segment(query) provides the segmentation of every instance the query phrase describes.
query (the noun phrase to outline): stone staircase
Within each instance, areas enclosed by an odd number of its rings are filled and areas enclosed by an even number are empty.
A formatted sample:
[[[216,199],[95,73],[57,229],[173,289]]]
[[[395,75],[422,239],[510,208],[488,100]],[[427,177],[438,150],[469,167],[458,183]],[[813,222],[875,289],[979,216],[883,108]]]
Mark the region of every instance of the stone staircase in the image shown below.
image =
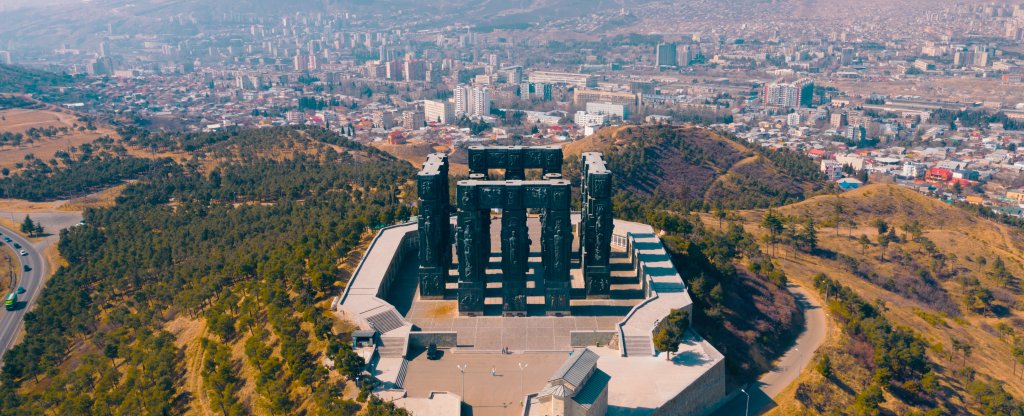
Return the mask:
[[[611,270],[610,277],[610,295],[611,299],[641,299],[644,297],[643,288],[638,279],[636,271],[628,257],[617,257],[611,257],[609,266]]]
[[[406,345],[404,337],[386,336],[381,336],[380,341],[380,345],[377,346],[377,351],[381,358],[404,358],[406,351]]]
[[[409,361],[405,359],[403,359],[398,375],[394,383],[400,388],[404,388],[404,380],[406,377],[408,369],[408,365]]]
[[[398,328],[402,327],[405,323],[402,317],[393,309],[388,309],[384,311],[368,317],[366,320],[371,326],[381,334],[383,334]]]
[[[661,242],[652,229],[629,234],[636,264],[647,281],[650,297],[633,308],[623,321],[618,324],[623,343],[622,356],[654,356],[652,335],[659,321],[669,315],[673,309],[690,309],[692,302],[681,277],[675,269],[670,257]]]
[[[625,356],[635,356],[633,357],[649,356],[653,356],[653,345],[650,336],[636,335],[627,335],[624,342],[625,352]]]

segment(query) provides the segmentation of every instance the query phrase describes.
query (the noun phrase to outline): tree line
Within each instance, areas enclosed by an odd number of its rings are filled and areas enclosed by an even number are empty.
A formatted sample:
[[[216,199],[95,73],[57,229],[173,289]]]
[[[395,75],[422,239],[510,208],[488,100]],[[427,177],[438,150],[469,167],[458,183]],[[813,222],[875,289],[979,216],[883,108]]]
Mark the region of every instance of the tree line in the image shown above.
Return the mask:
[[[105,151],[97,153],[82,153],[73,157],[65,152],[67,157],[46,162],[28,155],[27,163],[22,170],[0,180],[0,197],[40,201],[72,198],[78,196],[120,183],[128,179],[136,179],[145,175],[173,175],[177,170],[170,159],[144,159]]]

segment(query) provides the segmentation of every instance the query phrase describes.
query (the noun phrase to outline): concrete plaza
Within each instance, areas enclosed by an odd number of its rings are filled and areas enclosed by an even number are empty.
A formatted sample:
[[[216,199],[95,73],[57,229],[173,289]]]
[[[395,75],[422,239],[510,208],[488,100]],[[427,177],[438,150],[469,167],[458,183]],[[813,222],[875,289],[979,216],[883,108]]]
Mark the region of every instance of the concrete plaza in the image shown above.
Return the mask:
[[[426,397],[431,391],[447,391],[461,395],[463,391],[462,375],[457,366],[466,365],[464,401],[471,406],[473,416],[504,416],[519,415],[522,409],[521,400],[524,394],[537,391],[545,385],[551,375],[568,358],[565,352],[501,354],[446,351],[440,360],[427,360],[424,354],[416,352],[417,356],[411,359],[404,387],[410,397]],[[520,370],[519,363],[527,364],[524,372]]]

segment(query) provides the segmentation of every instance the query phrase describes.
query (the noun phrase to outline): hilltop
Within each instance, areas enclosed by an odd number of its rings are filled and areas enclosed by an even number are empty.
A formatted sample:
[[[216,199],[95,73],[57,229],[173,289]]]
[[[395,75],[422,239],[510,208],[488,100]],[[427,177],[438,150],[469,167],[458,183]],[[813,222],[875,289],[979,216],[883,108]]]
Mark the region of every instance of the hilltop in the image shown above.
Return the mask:
[[[450,158],[450,172],[454,175],[459,175],[463,176],[468,175],[468,167],[465,152],[458,149],[452,150],[446,146],[442,145],[433,145],[429,143],[419,142],[415,142],[404,144],[394,145],[383,142],[374,142],[371,146],[387,153],[398,159],[408,162],[417,169],[421,168],[427,156],[432,153],[441,152],[448,153]]]
[[[899,414],[936,409],[945,414],[970,413],[984,407],[1007,410],[1021,405],[1008,394],[1021,398],[1024,388],[1017,367],[1024,355],[1024,311],[1020,308],[1021,288],[1018,278],[1024,271],[1024,230],[983,218],[976,214],[892,184],[873,184],[843,194],[818,196],[772,210],[736,211],[731,219],[756,235],[788,277],[807,288],[817,288],[821,297],[827,296],[831,316],[840,330],[818,354],[829,357],[828,363],[806,371],[797,384],[778,398],[777,414],[792,414],[806,409],[822,413],[863,411],[880,396],[880,408]],[[773,234],[763,226],[766,215],[782,218],[783,230]],[[814,223],[816,241],[812,248],[801,238],[809,222]]]
[[[825,188],[826,184],[812,161],[794,153],[767,151],[751,147],[709,129],[693,126],[623,126],[604,129],[585,139],[565,146],[565,153],[572,157],[588,151],[603,152],[618,186],[638,195],[651,197],[689,209],[718,205],[735,209],[775,206],[798,201]]]

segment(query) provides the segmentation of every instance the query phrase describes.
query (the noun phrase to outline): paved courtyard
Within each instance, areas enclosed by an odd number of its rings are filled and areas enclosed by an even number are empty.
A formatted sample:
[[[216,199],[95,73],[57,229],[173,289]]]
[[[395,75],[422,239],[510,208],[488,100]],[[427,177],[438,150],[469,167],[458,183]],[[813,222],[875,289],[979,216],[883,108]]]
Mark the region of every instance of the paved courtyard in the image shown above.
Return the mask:
[[[615,324],[622,319],[622,315],[548,317],[544,316],[526,317],[506,317],[494,316],[472,317],[460,317],[456,315],[454,301],[416,301],[406,318],[424,331],[454,331],[458,333],[459,348],[467,348],[496,351],[506,347],[514,351],[571,351],[569,332],[575,330],[593,330],[610,331],[615,329]],[[438,316],[438,311],[448,314]]]
[[[568,357],[565,353],[488,354],[446,351],[440,360],[432,361],[426,359],[425,354],[419,354],[411,359],[404,387],[410,397],[426,397],[432,391],[446,391],[456,394],[463,393],[462,375],[457,366],[466,365],[464,401],[472,408],[472,416],[506,416],[519,415],[522,409],[520,401],[524,393],[535,392],[543,388],[549,378]],[[519,363],[526,364],[525,372],[520,370]],[[495,374],[490,373],[493,367]]]

